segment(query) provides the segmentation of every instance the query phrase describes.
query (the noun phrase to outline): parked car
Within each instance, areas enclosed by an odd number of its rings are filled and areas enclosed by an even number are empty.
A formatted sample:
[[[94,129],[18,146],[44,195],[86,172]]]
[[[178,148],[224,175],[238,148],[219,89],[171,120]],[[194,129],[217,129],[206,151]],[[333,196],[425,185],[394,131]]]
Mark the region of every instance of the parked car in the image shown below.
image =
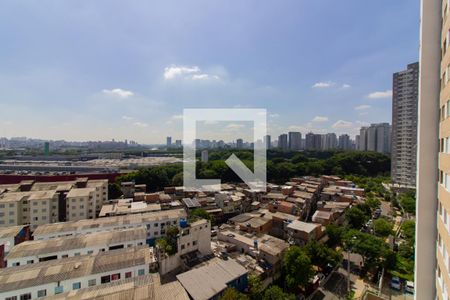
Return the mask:
[[[410,294],[414,294],[414,282],[410,281],[407,281],[405,287],[405,292]]]
[[[394,289],[400,291],[401,289],[401,282],[399,278],[397,277],[392,277],[390,285],[392,289]]]

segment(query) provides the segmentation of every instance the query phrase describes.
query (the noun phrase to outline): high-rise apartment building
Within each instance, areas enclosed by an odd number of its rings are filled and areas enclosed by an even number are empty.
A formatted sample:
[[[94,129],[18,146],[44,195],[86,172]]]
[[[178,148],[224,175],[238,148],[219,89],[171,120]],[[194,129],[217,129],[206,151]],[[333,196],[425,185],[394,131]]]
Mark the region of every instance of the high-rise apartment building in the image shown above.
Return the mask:
[[[361,127],[360,132],[358,146],[359,144],[358,150],[363,151],[374,151],[382,153],[389,153],[391,149],[391,126],[387,123],[379,123],[377,124],[372,124],[368,127]]]
[[[166,136],[166,145],[167,147],[171,147],[172,145],[172,137],[168,136],[167,138]]]
[[[406,70],[394,73],[393,78],[392,118],[392,142],[391,165],[391,175],[393,182],[399,184],[407,186],[414,186],[416,182],[416,164],[417,142],[417,118],[419,67],[419,63],[414,63],[408,65]]]
[[[278,138],[278,148],[282,149],[283,150],[287,150],[288,148],[288,138],[287,134],[281,134]]]
[[[338,148],[342,150],[350,150],[352,145],[351,143],[350,136],[347,134],[343,134],[339,136],[338,141]]]
[[[244,145],[243,139],[237,139],[236,142],[236,148],[241,149],[245,146]]]
[[[380,124],[375,124],[376,130],[376,150],[374,151],[381,153],[390,153],[391,151],[391,131],[392,129],[390,124],[386,123],[378,123]]]
[[[450,120],[448,111],[450,96],[449,71],[450,61],[450,52],[448,48],[450,37],[450,3],[446,0],[421,0],[420,57],[418,115],[416,196],[417,196],[416,212],[415,285],[415,299],[448,299],[450,286],[450,263],[449,259],[450,243],[450,221],[449,217],[450,207],[450,154],[446,152],[445,142],[450,136]]]
[[[269,135],[267,135],[263,137],[263,142],[266,148],[266,149],[270,149],[271,147],[271,136]]]
[[[322,135],[321,148],[323,150],[327,150],[336,149],[338,144],[338,142],[337,137],[335,133],[329,133]]]
[[[367,133],[368,127],[361,127],[360,130],[359,141],[359,145],[358,150],[363,151],[367,151]]]
[[[305,149],[308,150],[321,150],[322,148],[322,135],[320,134],[315,134],[311,132],[309,133],[307,133],[305,137]]]
[[[300,150],[301,148],[301,144],[302,136],[300,132],[289,132],[288,135],[289,137],[288,146],[290,150]]]

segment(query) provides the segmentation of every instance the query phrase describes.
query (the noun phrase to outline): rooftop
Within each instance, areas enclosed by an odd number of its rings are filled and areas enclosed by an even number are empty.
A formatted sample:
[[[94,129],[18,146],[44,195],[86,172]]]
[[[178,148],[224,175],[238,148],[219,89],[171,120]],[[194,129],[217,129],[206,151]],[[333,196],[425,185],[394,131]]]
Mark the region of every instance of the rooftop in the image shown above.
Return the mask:
[[[21,225],[19,226],[1,227],[0,228],[0,239],[12,238],[16,236],[26,225]]]
[[[95,192],[95,188],[73,188],[75,189],[71,189],[67,195],[67,198],[84,197],[88,197],[90,194],[91,193]]]
[[[137,228],[114,231],[110,231],[74,236],[57,238],[46,240],[41,240],[27,241],[19,244],[13,247],[5,259],[14,259],[24,257],[36,256],[60,252],[77,249],[87,248],[100,245],[112,245],[124,242],[138,240],[145,240],[147,235],[145,227]]]
[[[305,232],[309,233],[315,230],[316,228],[321,226],[320,224],[310,223],[303,222],[298,220],[294,220],[286,227],[289,229],[291,229]]]
[[[161,204],[149,204],[145,202],[141,201],[137,202],[133,202],[132,199],[119,199],[117,203],[103,205],[100,212],[99,216],[101,217],[109,215],[116,215],[134,213],[148,212],[157,211],[161,210]]]
[[[121,280],[89,288],[85,288],[64,293],[52,296],[46,298],[52,300],[67,299],[72,300],[115,299],[119,299],[136,300],[140,299],[163,300],[167,299],[182,300],[189,300],[188,294],[177,280],[173,282],[161,285],[158,273],[150,275],[140,276]]]
[[[76,221],[48,224],[38,226],[34,232],[35,237],[42,235],[55,234],[69,232],[73,232],[84,233],[83,230],[95,229],[100,227],[105,228],[116,228],[118,229],[124,226],[133,225],[169,219],[182,218],[186,218],[186,212],[182,209],[174,209],[172,210],[168,210],[136,214],[100,218],[94,219],[87,219]]]
[[[73,257],[58,260],[54,260],[10,268],[3,269],[0,273],[0,291],[5,292],[33,287],[50,283],[73,279],[95,274],[107,272],[134,266],[149,264],[151,261],[150,249],[147,247],[137,247],[105,252],[95,255],[89,255]]]
[[[227,283],[244,275],[247,274],[247,270],[233,259],[223,260],[217,258],[213,258],[200,267],[181,274],[177,275],[178,280],[194,300],[207,300],[221,292],[223,290],[227,288]]]

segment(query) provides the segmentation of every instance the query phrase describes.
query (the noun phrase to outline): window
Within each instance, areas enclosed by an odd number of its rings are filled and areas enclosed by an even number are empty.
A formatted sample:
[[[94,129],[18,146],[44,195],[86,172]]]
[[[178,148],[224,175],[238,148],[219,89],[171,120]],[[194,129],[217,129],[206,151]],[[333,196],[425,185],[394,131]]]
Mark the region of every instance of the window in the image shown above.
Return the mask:
[[[15,262],[11,265],[16,266],[20,266],[20,262]]]
[[[125,278],[131,278],[132,276],[132,272],[126,272],[125,274]]]
[[[102,276],[101,279],[101,284],[108,283],[111,281],[110,278],[110,276],[108,275],[104,276]]]
[[[39,298],[40,297],[45,297],[47,294],[45,289],[43,290],[39,290],[37,294]]]
[[[73,283],[72,287],[74,291],[75,290],[82,288],[81,287],[81,282],[75,282],[77,283]]]
[[[31,293],[28,293],[20,295],[20,300],[28,300],[32,298],[31,295]]]
[[[193,241],[193,246],[197,245],[197,241]]]
[[[184,250],[185,249],[185,245],[183,243],[181,246],[181,250]]]
[[[63,293],[64,289],[63,286],[58,286],[56,287],[55,288],[55,294],[58,294]]]
[[[93,254],[93,250],[89,250],[88,249],[87,254]]]
[[[96,285],[96,279],[90,279],[88,282],[88,286],[91,287]]]
[[[34,260],[29,260],[28,259],[27,264],[33,264],[34,262]]]
[[[145,269],[139,269],[138,272],[138,276],[146,275],[145,274]]]
[[[6,297],[5,300],[17,300],[17,296],[13,296],[11,297]]]
[[[68,254],[65,254],[60,257],[64,258],[68,258]]]
[[[121,279],[120,278],[120,273],[115,273],[117,274],[112,274],[111,277],[112,282],[113,281]]]
[[[73,256],[80,256],[80,253],[78,252],[73,254],[75,255]]]

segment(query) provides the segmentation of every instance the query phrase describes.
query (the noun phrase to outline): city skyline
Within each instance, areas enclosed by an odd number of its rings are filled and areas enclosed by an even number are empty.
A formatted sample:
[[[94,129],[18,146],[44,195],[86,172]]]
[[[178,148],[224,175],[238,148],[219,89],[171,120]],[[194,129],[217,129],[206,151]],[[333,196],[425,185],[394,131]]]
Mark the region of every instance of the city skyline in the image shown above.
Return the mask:
[[[63,3],[48,5],[45,10],[38,5],[9,2],[3,5],[0,32],[8,46],[0,50],[4,62],[0,68],[1,87],[4,100],[0,103],[0,136],[27,136],[45,139],[90,140],[133,139],[142,144],[163,143],[166,135],[181,138],[181,117],[183,108],[198,107],[260,107],[268,109],[269,132],[273,137],[288,131],[347,133],[354,136],[362,125],[391,121],[391,74],[417,59],[418,36],[411,28],[417,26],[418,8],[405,1],[385,1],[381,4],[364,4],[354,0],[343,5],[335,3],[292,1],[281,7],[272,3],[250,2],[231,8],[224,1],[211,8],[200,1],[188,6],[170,3],[155,5],[132,3],[123,7],[117,4],[103,7],[102,2],[74,5]],[[160,16],[167,11],[173,16],[170,27]],[[324,16],[320,20],[303,11],[319,12]],[[236,12],[242,16],[230,27],[227,20],[233,19]],[[363,28],[354,28],[355,21],[371,25]],[[66,37],[68,41],[76,40],[77,44],[65,43],[57,37]],[[371,16],[362,15],[360,11],[371,10]],[[282,15],[284,22],[276,22]],[[208,24],[215,24],[210,30]]]

